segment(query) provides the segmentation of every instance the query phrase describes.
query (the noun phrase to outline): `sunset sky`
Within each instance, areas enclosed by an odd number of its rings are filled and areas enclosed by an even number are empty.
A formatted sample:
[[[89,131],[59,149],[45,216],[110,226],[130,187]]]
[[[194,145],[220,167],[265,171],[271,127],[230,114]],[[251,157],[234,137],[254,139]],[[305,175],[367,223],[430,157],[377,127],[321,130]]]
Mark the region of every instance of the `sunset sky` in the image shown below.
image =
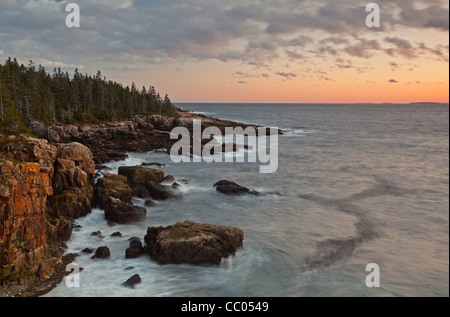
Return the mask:
[[[173,102],[291,102],[295,103],[336,102],[413,102],[422,101],[449,102],[449,1],[377,0],[381,8],[381,29],[366,28],[366,5],[372,1],[336,0],[149,0],[122,0],[70,1],[79,4],[81,15],[81,28],[67,28],[65,24],[67,1],[35,0],[0,0],[0,57],[2,64],[9,55],[27,65],[30,59],[51,71],[56,66],[72,73],[76,67],[83,73],[94,74],[99,68],[107,78],[130,86],[133,81],[139,87],[153,85],[159,92],[168,94]]]

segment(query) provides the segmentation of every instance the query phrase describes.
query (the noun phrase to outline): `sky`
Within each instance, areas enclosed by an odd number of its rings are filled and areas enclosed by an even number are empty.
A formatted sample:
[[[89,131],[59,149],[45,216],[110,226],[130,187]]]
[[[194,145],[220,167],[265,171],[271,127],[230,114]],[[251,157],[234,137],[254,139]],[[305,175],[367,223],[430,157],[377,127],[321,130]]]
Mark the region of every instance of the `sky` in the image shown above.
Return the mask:
[[[128,85],[134,82],[139,87],[154,85],[162,95],[167,93],[173,102],[357,103],[406,102],[449,102],[449,2],[438,0],[417,1],[413,0],[379,0],[381,28],[367,28],[366,23],[366,7],[371,1],[339,0],[98,0],[57,1],[53,0],[0,0],[0,60],[2,64],[10,55],[26,65],[31,60],[51,71],[56,66],[72,74],[75,68],[84,73],[94,74],[99,70],[109,79]],[[65,22],[68,14],[65,10],[70,1],[78,4],[80,11],[80,28],[68,28]]]

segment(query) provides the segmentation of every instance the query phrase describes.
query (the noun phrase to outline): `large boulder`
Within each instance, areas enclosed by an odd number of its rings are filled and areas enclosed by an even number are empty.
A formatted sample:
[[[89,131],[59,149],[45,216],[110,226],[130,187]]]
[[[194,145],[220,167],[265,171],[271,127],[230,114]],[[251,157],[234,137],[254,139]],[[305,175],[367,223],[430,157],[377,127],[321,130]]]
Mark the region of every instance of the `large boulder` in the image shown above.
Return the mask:
[[[119,224],[125,224],[143,219],[146,215],[146,208],[133,206],[131,203],[126,203],[117,198],[110,197],[105,207],[105,219]]]
[[[48,197],[47,204],[47,214],[52,218],[58,218],[65,217],[71,219],[76,219],[85,216],[90,213],[92,209],[93,193],[93,188],[91,185],[81,188],[73,188],[64,191],[60,194]]]
[[[131,277],[125,282],[122,285],[129,288],[134,288],[135,285],[141,283],[141,276],[140,278],[139,274],[136,274]]]
[[[131,202],[132,194],[132,189],[128,186],[127,181],[127,177],[118,175],[108,174],[102,178],[98,180],[95,189],[95,204],[100,208],[105,208],[108,202],[111,197],[115,198],[127,203]]]
[[[78,187],[82,188],[87,186],[90,183],[88,179],[88,174],[77,166],[75,162],[71,160],[58,158],[54,166],[55,172],[53,187],[58,194],[68,189]]]
[[[182,196],[181,192],[172,186],[168,186],[160,184],[153,182],[148,182],[146,185],[147,190],[150,192],[152,198],[156,200],[164,200],[180,198]]]
[[[93,181],[95,177],[95,163],[93,159],[93,155],[89,148],[77,142],[65,144],[58,144],[58,158],[63,159],[70,160],[74,162],[76,167],[85,172],[87,175],[88,180]]]
[[[227,195],[245,195],[243,194],[255,195],[257,196],[261,194],[260,193],[254,190],[252,190],[246,187],[241,186],[233,182],[225,180],[222,180],[213,185],[219,193],[220,192]]]
[[[110,250],[107,246],[104,246],[100,247],[96,250],[95,255],[91,258],[94,259],[105,259],[110,257],[111,253],[110,254]]]
[[[141,166],[134,167],[120,167],[118,173],[123,176],[127,177],[129,183],[132,187],[138,185],[144,185],[149,182],[154,182],[159,183],[163,181],[164,177],[164,172],[160,170],[152,168]]]
[[[172,118],[167,117],[159,115],[153,115],[148,118],[148,120],[152,125],[155,129],[163,131],[170,131],[172,128],[174,119]]]
[[[144,254],[144,249],[140,240],[140,239],[135,238],[130,241],[130,245],[129,248],[126,249],[126,258],[128,259],[133,258],[137,258]]]
[[[39,138],[43,139],[47,139],[48,137],[48,127],[40,122],[36,121],[31,121],[29,125],[29,128],[31,133]]]
[[[172,226],[166,227],[154,227],[148,228],[147,234],[144,239],[147,246],[147,251],[152,258],[162,264],[191,264],[195,265],[206,264],[220,264],[221,260],[235,254],[238,248],[243,246],[244,232],[240,229],[228,226],[216,226],[209,224],[199,224],[189,221],[178,223]]]

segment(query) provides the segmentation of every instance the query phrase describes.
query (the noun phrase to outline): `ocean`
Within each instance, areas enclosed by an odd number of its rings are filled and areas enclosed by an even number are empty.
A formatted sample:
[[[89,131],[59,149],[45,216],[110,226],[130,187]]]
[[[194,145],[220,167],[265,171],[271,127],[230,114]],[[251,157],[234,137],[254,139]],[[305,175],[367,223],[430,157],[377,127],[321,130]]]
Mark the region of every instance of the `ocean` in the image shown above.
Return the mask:
[[[275,174],[259,174],[259,163],[173,163],[168,155],[161,153],[130,153],[126,161],[107,164],[115,174],[120,166],[134,166],[146,162],[158,162],[168,165],[161,168],[166,174],[189,181],[181,186],[184,198],[169,202],[157,202],[156,207],[149,208],[146,219],[129,225],[107,226],[102,210],[96,209],[89,215],[75,222],[82,228],[75,228],[66,253],[79,253],[75,263],[84,269],[80,272],[80,287],[67,287],[65,280],[45,296],[148,296],[179,297],[183,296],[244,297],[310,297],[361,296],[365,297],[416,296],[449,296],[449,106],[441,104],[176,104],[185,109],[219,118],[283,129],[286,133],[279,137],[279,167]],[[219,266],[160,265],[146,256],[136,259],[124,259],[129,237],[137,236],[143,239],[148,226],[168,226],[185,220],[238,227],[245,232],[244,246],[232,257],[223,260]],[[215,191],[212,184],[224,179],[264,192],[280,193],[261,196],[228,197]],[[80,251],[87,247],[94,248],[106,245],[112,250],[110,260],[95,260]],[[370,272],[365,269],[371,263],[378,264],[380,287],[367,287],[366,280]],[[134,274],[139,274],[143,280],[133,290],[120,285]],[[122,232],[123,238],[110,237],[116,231]],[[100,229],[103,239],[90,235]],[[144,200],[134,199],[135,204],[143,206]]]

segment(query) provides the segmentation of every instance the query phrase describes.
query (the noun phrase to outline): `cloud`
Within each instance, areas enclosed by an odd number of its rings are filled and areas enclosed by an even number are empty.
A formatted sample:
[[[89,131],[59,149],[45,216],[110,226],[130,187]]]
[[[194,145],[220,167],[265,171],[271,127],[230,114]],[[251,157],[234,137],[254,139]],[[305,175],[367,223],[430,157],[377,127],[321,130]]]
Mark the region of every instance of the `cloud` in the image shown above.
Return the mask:
[[[252,78],[259,77],[259,75],[251,74],[247,72],[238,71],[234,73],[234,77],[235,76],[243,78]]]
[[[444,7],[438,3],[437,4],[433,4],[428,7],[419,9],[415,7],[413,1],[400,1],[400,6],[402,10],[400,15],[404,24],[414,27],[423,28],[428,28],[449,31],[449,9]]]
[[[423,43],[419,43],[419,50],[423,51],[424,52],[428,52],[437,57],[439,61],[449,62],[448,51],[448,46],[438,45],[433,49],[434,48],[428,48],[426,44],[422,42]],[[447,52],[447,54],[444,53],[445,49]]]
[[[390,70],[394,71],[399,68],[400,68],[400,65],[398,63],[394,62],[390,62],[389,65],[393,68]]]
[[[327,81],[336,81],[326,76],[322,75],[319,77],[319,79]]]
[[[86,67],[83,65],[68,64],[63,62],[57,61],[50,61],[45,59],[41,59],[39,58],[33,60],[34,63],[39,65],[39,64],[43,66],[48,68],[52,68],[73,69],[83,70]]]
[[[276,74],[287,79],[291,79],[296,77],[298,76],[294,73],[281,72],[277,72]]]
[[[420,6],[413,0],[379,0],[383,16],[383,26],[393,33],[387,37],[381,32],[371,32],[373,38],[364,38],[368,33],[364,25],[366,15],[365,4],[358,0],[279,0],[275,1],[233,0],[179,0],[163,1],[125,0],[99,1],[77,0],[81,11],[81,29],[70,29],[65,26],[66,13],[64,9],[68,1],[32,0],[2,0],[0,15],[0,35],[1,55],[16,56],[25,60],[38,58],[70,65],[84,65],[85,69],[141,69],[150,63],[157,64],[167,61],[218,60],[225,62],[234,61],[266,69],[268,64],[287,55],[292,60],[305,59],[325,54],[340,57],[346,54],[354,57],[369,58],[378,52],[410,58],[420,57],[407,44],[413,45],[412,39],[403,39],[396,33],[396,29],[403,26],[438,31],[449,31],[448,3],[437,0],[430,0]],[[442,48],[425,43],[422,53],[442,59]]]
[[[377,40],[373,40],[359,39],[358,43],[354,45],[349,46],[345,48],[345,52],[352,56],[357,57],[365,58],[369,58],[373,56],[373,51],[375,51],[380,50],[381,46]]]
[[[304,55],[295,51],[286,51],[287,56],[291,59],[295,60],[296,59],[300,59],[304,58]]]
[[[389,82],[390,83],[398,83],[398,81],[394,79],[390,79]]]
[[[332,55],[335,55],[339,52],[336,49],[331,46],[327,46],[325,47],[321,47],[319,48],[319,52],[323,54],[324,53],[328,53]]]
[[[386,37],[384,40],[385,42],[393,44],[396,48],[387,49],[387,53],[390,55],[394,55],[396,53],[401,55],[410,59],[416,57],[415,49],[414,48],[411,43],[407,40],[395,37]]]
[[[239,81],[238,84],[247,84],[247,82],[245,81]]]

